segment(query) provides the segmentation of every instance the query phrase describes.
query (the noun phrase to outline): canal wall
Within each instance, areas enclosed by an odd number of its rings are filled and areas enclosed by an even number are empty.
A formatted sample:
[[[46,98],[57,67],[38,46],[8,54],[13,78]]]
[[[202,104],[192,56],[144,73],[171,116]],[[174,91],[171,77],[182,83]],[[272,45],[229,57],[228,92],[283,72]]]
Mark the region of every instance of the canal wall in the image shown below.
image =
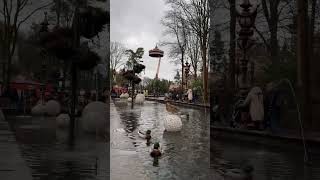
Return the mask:
[[[184,107],[191,108],[204,109],[202,108],[209,109],[210,107],[210,105],[206,104],[200,104],[190,103],[178,101],[166,100],[158,98],[145,97],[147,98],[144,98],[148,101],[154,101],[164,104],[167,102],[169,102],[171,104]]]
[[[282,145],[285,143],[287,145],[297,145],[302,148],[303,148],[303,140],[301,134],[298,132],[289,132],[289,131],[281,133],[274,133],[267,131],[262,131],[248,130],[231,128],[227,127],[223,127],[215,126],[211,125],[210,130],[212,139],[222,139],[237,140],[241,140],[259,144],[266,145],[276,145],[274,146]],[[305,141],[308,147],[315,147],[319,146],[320,142],[320,134],[311,133],[309,132],[304,133]]]
[[[15,138],[14,134],[10,129],[8,122],[5,119],[2,113],[1,108],[0,111],[0,174],[1,180],[32,180],[31,170],[30,169],[23,158],[17,142]]]

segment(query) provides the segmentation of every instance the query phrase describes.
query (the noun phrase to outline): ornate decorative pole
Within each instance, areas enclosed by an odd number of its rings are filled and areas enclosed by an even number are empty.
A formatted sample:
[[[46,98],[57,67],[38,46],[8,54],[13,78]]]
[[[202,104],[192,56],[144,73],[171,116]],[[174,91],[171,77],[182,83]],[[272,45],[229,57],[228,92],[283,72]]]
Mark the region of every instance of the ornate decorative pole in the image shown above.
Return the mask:
[[[186,81],[185,79],[186,89],[188,89],[188,80],[190,69],[190,64],[187,62],[186,61],[184,68],[185,66],[185,75],[186,79],[185,77]]]
[[[47,71],[46,63],[47,53],[45,49],[42,49],[40,53],[41,53],[42,58],[42,62],[41,69],[42,70],[41,74],[42,78],[41,76],[42,83],[41,88],[41,98],[43,105],[44,103],[45,92],[46,82],[46,69]],[[47,33],[48,31],[48,25],[49,25],[47,17],[47,12],[44,12],[45,16],[43,22],[42,21],[41,26],[40,33]]]
[[[238,20],[238,22],[241,28],[239,32],[238,43],[239,48],[243,51],[243,55],[241,59],[240,60],[240,79],[239,86],[241,94],[246,94],[249,88],[247,80],[248,62],[247,52],[249,48],[253,45],[253,41],[249,38],[252,37],[254,33],[253,28],[257,14],[257,8],[256,8],[252,11],[249,9],[253,6],[252,5],[249,0],[243,0],[243,1],[240,6],[242,8],[242,12],[241,13],[237,12]]]

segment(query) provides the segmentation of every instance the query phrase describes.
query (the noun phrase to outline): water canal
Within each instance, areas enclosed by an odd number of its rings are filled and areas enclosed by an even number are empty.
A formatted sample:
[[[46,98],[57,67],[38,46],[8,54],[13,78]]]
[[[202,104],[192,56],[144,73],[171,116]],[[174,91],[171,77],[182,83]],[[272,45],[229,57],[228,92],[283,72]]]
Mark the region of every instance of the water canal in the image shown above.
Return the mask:
[[[234,137],[231,138],[226,135],[217,138],[213,137],[211,145],[212,156],[211,157],[211,168],[215,170],[221,176],[236,169],[240,169],[246,165],[251,165],[254,169],[252,174],[253,176],[253,180],[313,180],[320,179],[320,149],[316,147],[309,148],[309,153],[310,163],[304,163],[304,151],[302,143],[290,144],[283,142],[270,142],[266,140],[258,139],[256,140],[265,141],[267,142],[257,142],[241,137],[236,138]]]
[[[106,179],[109,175],[107,160],[107,155],[109,148],[108,144],[102,139],[97,138],[95,135],[90,135],[83,133],[77,126],[76,135],[76,139],[73,147],[71,149],[68,143],[68,133],[67,129],[60,129],[56,128],[54,117],[34,117],[26,118],[22,117],[10,120],[13,128],[23,156],[32,172],[33,179],[38,180],[98,180]]]
[[[167,112],[164,104],[160,104],[155,102],[145,102],[142,106],[137,105],[132,110],[125,102],[119,101],[115,101],[110,110],[111,114],[111,180],[133,179],[131,180],[151,179],[165,180],[172,179],[180,180],[191,179],[199,179],[204,180],[209,179],[209,165],[210,161],[209,140],[209,113],[203,110],[188,109],[180,108],[183,113],[189,114],[189,118],[182,118],[183,127],[181,132],[175,133],[164,132],[163,119]],[[153,141],[158,141],[162,146],[164,153],[157,166],[153,166],[153,159],[149,154],[150,147],[146,146],[146,141],[142,139],[138,136],[138,130],[145,131],[150,128]]]
[[[32,172],[33,178],[37,180],[48,179],[86,180],[105,179],[109,177],[113,180],[121,180],[125,179],[136,180],[181,180],[187,179],[194,180],[205,180],[209,179],[222,180],[223,175],[235,169],[239,169],[244,164],[249,164],[254,167],[253,180],[309,180],[320,179],[320,151],[316,148],[310,149],[311,165],[305,166],[303,160],[303,149],[301,145],[272,144],[260,144],[239,139],[217,138],[212,139],[211,144],[212,151],[210,156],[209,115],[207,111],[180,107],[181,112],[190,116],[182,118],[183,124],[182,131],[177,133],[164,132],[163,119],[167,112],[164,104],[148,101],[141,105],[137,105],[132,110],[126,101],[116,100],[110,104],[110,130],[111,140],[110,145],[103,140],[93,135],[84,134],[78,127],[75,145],[71,150],[67,142],[67,130],[55,128],[55,119],[46,117],[18,118],[10,121],[15,133],[24,157]],[[152,142],[160,142],[164,153],[156,166],[149,155],[150,147],[146,145],[146,141],[138,136],[138,130],[146,131],[149,128],[152,132]],[[108,165],[110,149],[110,172]]]

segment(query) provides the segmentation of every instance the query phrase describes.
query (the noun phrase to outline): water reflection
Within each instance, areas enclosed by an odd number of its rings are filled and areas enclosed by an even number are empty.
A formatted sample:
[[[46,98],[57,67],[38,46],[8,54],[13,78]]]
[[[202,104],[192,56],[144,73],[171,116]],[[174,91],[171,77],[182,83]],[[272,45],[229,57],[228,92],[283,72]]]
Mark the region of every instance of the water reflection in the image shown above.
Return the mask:
[[[32,171],[32,175],[34,179],[45,180],[57,179],[58,180],[82,180],[105,179],[106,177],[105,173],[101,176],[97,176],[97,167],[95,166],[97,163],[96,159],[102,159],[104,154],[109,153],[106,144],[95,137],[95,135],[88,135],[81,131],[80,128],[76,127],[76,139],[74,147],[70,149],[68,142],[68,134],[67,129],[56,129],[55,118],[47,117],[46,118],[40,117],[35,117],[31,119],[17,119],[10,121],[12,127],[13,127],[24,158]],[[99,172],[105,172],[107,167],[99,167]],[[104,145],[97,148],[99,144],[104,144]],[[104,161],[108,161],[106,158]]]
[[[303,150],[298,146],[291,145],[289,146],[285,146],[280,144],[278,146],[272,146],[255,145],[249,142],[241,141],[219,140],[215,139],[212,144],[212,162],[211,167],[217,171],[220,175],[224,175],[233,169],[241,169],[244,163],[250,164],[254,168],[253,175],[253,179],[266,180],[271,180],[275,179],[284,180],[288,179],[293,180],[309,180],[320,179],[320,155],[318,150],[314,149],[315,153],[311,153],[312,161],[312,166],[306,166],[303,159]]]

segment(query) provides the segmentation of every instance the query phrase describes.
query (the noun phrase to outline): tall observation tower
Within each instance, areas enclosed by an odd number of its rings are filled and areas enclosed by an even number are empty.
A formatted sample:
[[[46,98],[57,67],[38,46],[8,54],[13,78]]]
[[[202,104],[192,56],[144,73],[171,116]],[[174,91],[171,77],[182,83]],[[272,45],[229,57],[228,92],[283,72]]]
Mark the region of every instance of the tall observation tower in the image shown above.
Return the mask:
[[[160,67],[161,57],[163,57],[164,53],[165,52],[159,49],[158,48],[156,44],[156,47],[154,49],[150,50],[149,51],[149,55],[150,57],[159,58],[157,69],[155,79],[158,79],[159,69]]]

